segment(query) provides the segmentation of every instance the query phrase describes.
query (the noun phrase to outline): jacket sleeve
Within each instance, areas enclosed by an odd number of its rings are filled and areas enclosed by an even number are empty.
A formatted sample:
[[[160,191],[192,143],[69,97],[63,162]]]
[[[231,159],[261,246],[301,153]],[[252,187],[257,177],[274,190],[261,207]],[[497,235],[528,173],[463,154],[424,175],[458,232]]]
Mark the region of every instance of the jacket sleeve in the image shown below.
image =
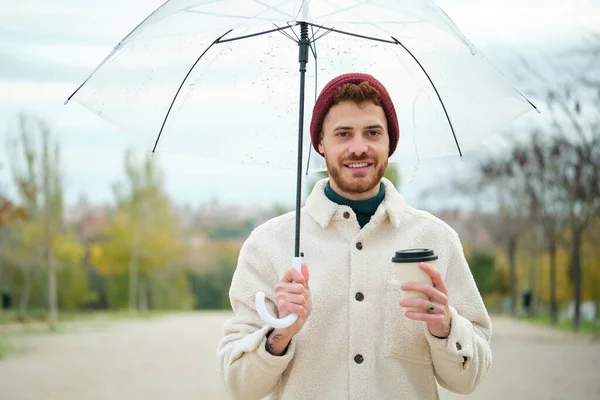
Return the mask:
[[[447,288],[450,308],[452,315],[451,329],[448,338],[439,339],[430,334],[425,323],[426,335],[430,346],[436,378],[442,387],[457,393],[468,394],[473,392],[486,375],[492,363],[492,354],[490,345],[491,333],[491,321],[464,255],[462,245],[456,233],[451,230],[451,246],[448,255],[448,264],[444,280]]]
[[[296,342],[292,340],[285,354],[281,356],[274,356],[266,351],[266,335],[271,328],[261,320],[255,309],[254,298],[257,291],[264,291],[268,309],[272,315],[277,316],[277,310],[274,300],[274,289],[280,278],[275,268],[268,266],[256,243],[256,234],[253,233],[243,245],[239,257],[237,266],[233,276],[229,294],[234,316],[225,323],[223,337],[218,346],[217,355],[219,371],[229,394],[234,399],[260,399],[272,393],[281,382],[282,374],[294,356]]]

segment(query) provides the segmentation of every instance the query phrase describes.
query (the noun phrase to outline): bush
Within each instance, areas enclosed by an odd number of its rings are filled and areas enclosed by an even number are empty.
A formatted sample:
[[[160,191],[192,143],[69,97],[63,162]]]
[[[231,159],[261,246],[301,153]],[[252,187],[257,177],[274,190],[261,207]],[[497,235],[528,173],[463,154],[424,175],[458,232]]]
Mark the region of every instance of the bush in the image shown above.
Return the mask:
[[[495,257],[493,254],[480,251],[473,251],[468,260],[469,265],[481,295],[486,295],[492,293],[497,287],[495,261]]]

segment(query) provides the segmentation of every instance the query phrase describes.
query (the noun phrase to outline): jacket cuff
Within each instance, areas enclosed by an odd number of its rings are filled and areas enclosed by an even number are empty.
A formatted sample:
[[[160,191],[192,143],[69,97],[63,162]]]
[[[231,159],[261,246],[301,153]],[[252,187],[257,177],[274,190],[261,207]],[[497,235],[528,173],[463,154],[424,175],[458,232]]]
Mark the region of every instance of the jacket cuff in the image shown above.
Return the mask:
[[[266,349],[267,338],[266,334],[273,328],[266,324],[264,327],[257,331],[244,337],[242,346],[251,351],[255,351],[258,356],[258,360],[257,367],[269,374],[280,374],[284,372],[295,353],[295,341],[293,338],[289,344],[286,353],[281,356],[276,356],[269,353]]]
[[[439,356],[449,361],[455,361],[465,365],[473,356],[473,338],[474,332],[472,324],[469,320],[459,315],[455,308],[450,305],[450,309],[452,317],[450,333],[448,337],[443,339],[437,338],[430,333],[426,323],[425,325],[426,337],[430,346],[432,357]]]

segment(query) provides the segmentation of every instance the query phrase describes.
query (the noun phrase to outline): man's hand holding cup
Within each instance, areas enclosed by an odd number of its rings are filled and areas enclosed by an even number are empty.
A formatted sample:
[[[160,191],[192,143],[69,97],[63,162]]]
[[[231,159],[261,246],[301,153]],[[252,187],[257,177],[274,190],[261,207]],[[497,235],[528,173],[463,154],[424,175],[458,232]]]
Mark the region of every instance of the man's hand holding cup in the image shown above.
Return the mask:
[[[452,318],[448,302],[448,294],[447,289],[439,271],[431,265],[438,259],[430,249],[412,249],[396,253],[393,261],[396,265],[397,276],[400,283],[403,294],[400,306],[406,309],[405,316],[413,320],[427,322],[429,331],[432,335],[441,338],[449,337]]]
[[[445,338],[449,336],[451,325],[451,314],[448,302],[448,298],[447,289],[438,270],[425,263],[420,263],[419,268],[423,271],[428,274],[432,281],[432,284],[420,282],[407,282],[401,285],[401,289],[405,291],[414,291],[419,292],[427,296],[427,299],[419,298],[406,298],[399,303],[403,307],[411,307],[418,310],[410,310],[405,313],[406,317],[418,321],[426,321],[428,324],[429,332],[433,335],[440,338]]]

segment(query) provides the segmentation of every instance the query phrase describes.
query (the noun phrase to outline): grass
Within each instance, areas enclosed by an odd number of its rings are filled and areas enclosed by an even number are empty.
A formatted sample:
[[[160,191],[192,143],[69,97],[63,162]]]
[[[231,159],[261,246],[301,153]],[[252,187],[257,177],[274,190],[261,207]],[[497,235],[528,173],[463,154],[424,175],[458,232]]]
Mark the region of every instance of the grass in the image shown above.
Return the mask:
[[[598,319],[591,321],[580,320],[579,333],[592,335],[596,338],[600,339],[600,321]],[[529,317],[524,316],[519,318],[522,321],[528,322],[541,325],[551,326],[551,319],[549,315],[542,314]],[[556,329],[567,331],[573,331],[573,321],[570,319],[560,317],[555,328]]]
[[[91,329],[95,330],[109,326],[112,322],[155,318],[169,314],[165,311],[151,311],[132,313],[127,310],[95,311],[79,311],[73,312],[63,311],[59,312],[59,319],[54,331],[50,330],[48,323],[48,314],[46,310],[31,310],[24,319],[16,310],[1,310],[0,315],[0,360],[7,355],[26,350],[16,346],[19,337],[47,334],[58,334],[83,331]]]
[[[66,322],[106,321],[134,319],[142,319],[160,317],[169,313],[165,311],[148,311],[132,313],[127,310],[103,310],[95,311],[59,311],[59,323]],[[12,324],[45,324],[48,320],[48,314],[47,310],[35,310],[29,311],[25,317],[20,316],[18,312],[14,310],[4,310],[0,312],[0,326]]]
[[[6,334],[0,334],[0,359],[1,359],[8,353],[9,349],[9,344],[8,339]]]

